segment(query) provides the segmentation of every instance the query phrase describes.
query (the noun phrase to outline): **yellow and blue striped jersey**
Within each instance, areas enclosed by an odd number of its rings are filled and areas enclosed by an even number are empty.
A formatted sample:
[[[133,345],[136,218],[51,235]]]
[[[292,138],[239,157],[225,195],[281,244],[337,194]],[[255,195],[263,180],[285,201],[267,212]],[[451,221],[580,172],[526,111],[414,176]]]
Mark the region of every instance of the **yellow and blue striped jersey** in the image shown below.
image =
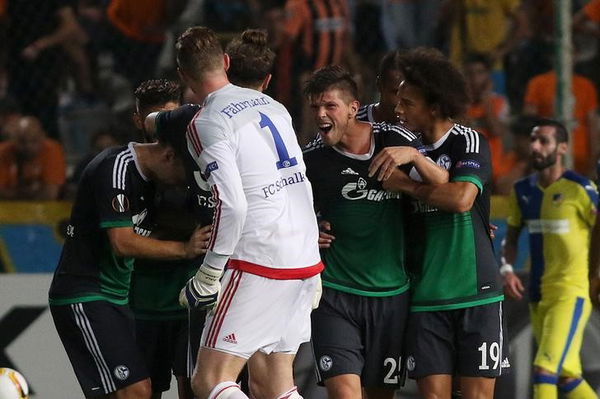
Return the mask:
[[[572,171],[566,171],[558,180],[544,189],[538,183],[538,174],[533,174],[515,183],[510,198],[510,213],[507,221],[509,226],[518,227],[526,225],[530,235],[530,254],[531,262],[530,285],[530,300],[535,303],[543,297],[555,297],[567,293],[587,297],[588,293],[588,258],[591,226],[595,223],[598,203],[598,193],[596,185],[588,179]]]

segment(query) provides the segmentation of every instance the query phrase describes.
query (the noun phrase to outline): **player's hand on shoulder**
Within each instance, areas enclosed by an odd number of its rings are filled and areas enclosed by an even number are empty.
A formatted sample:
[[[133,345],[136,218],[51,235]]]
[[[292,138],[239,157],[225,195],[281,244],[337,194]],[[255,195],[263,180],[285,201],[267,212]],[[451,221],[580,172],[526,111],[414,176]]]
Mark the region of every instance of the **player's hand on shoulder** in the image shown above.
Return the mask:
[[[369,168],[369,177],[374,176],[376,173],[378,181],[387,180],[398,166],[412,163],[419,154],[415,148],[406,146],[395,146],[393,147],[387,147],[381,150],[373,159]]]
[[[597,277],[591,277],[590,280],[589,293],[590,291],[590,298],[593,305],[596,309],[600,310],[600,276],[595,276]]]
[[[329,248],[335,239],[334,235],[327,233],[331,231],[331,223],[323,220],[319,222],[319,237],[318,242],[320,250],[321,249]]]
[[[519,277],[513,272],[506,272],[503,277],[504,281],[504,291],[506,295],[510,298],[518,300],[523,299],[524,287]]]
[[[221,288],[220,279],[224,270],[214,268],[206,264],[202,264],[195,275],[189,280],[180,292],[179,299],[180,304],[185,307],[196,308],[212,308],[216,306]]]
[[[211,237],[212,225],[207,225],[202,227],[197,228],[192,234],[189,240],[185,244],[185,250],[186,258],[191,259],[206,253],[208,247],[208,243]]]

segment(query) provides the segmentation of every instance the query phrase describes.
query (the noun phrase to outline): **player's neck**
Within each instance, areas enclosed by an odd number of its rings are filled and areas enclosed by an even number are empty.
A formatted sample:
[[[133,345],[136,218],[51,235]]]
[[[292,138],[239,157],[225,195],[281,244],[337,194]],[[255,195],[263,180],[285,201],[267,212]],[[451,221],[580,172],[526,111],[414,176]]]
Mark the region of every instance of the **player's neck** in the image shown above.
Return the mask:
[[[204,102],[204,101],[208,95],[222,88],[230,83],[224,71],[222,72],[210,72],[203,75],[203,79],[192,85],[191,87],[194,92],[198,97],[199,101]]]
[[[154,171],[153,162],[156,156],[152,154],[152,150],[156,145],[156,143],[136,143],[132,146],[136,154],[137,161],[137,165],[143,175],[147,177],[151,180],[155,180],[155,175]]]
[[[454,122],[448,119],[437,119],[431,124],[429,128],[422,132],[423,135],[427,144],[432,144],[436,142],[440,139],[454,126]]]
[[[539,171],[538,184],[543,187],[547,187],[556,181],[562,176],[565,171],[565,169],[560,162],[556,162],[555,164],[549,167]]]
[[[372,140],[372,127],[370,123],[354,120],[348,127],[341,141],[335,146],[348,153],[362,155],[370,152]]]
[[[396,114],[391,110],[384,108],[381,103],[379,103],[373,107],[373,119],[377,122],[383,122],[395,124],[397,121]]]

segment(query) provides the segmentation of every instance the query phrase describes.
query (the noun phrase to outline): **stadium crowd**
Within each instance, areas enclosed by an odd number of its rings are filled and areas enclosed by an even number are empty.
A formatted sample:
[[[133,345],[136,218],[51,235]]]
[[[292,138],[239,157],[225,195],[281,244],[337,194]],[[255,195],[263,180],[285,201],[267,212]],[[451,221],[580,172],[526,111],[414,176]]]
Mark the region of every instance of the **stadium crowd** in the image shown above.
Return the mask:
[[[224,44],[245,27],[265,28],[269,34],[269,44],[276,54],[272,81],[266,92],[290,109],[301,145],[311,140],[314,128],[300,91],[310,72],[328,64],[340,64],[349,69],[359,84],[359,98],[362,103],[373,103],[379,96],[377,88],[377,67],[385,52],[431,45],[443,51],[466,73],[472,99],[463,122],[487,136],[492,148],[494,193],[508,194],[512,183],[529,171],[520,135],[528,134],[527,116],[551,117],[554,112],[556,75],[553,71],[553,34],[554,18],[552,1],[508,0],[489,2],[474,0],[380,0],[302,0],[236,1],[190,0],[141,2],[130,0],[81,0],[33,2],[3,0],[0,4],[2,47],[0,51],[0,139],[11,142],[19,116],[32,116],[40,120],[46,137],[62,145],[67,168],[60,183],[77,180],[76,164],[98,145],[98,137],[119,142],[137,139],[130,115],[135,103],[132,92],[142,81],[152,78],[176,79],[172,40],[188,26],[201,24],[216,30]],[[574,81],[573,92],[575,97],[572,144],[575,170],[594,178],[600,138],[597,115],[597,88],[600,83],[598,45],[600,12],[596,1],[576,0],[573,4]],[[61,190],[50,199],[69,198],[70,190]],[[49,198],[24,194],[13,198]],[[10,183],[2,181],[2,188],[17,184],[14,178]],[[40,172],[38,179],[43,185],[47,182]]]

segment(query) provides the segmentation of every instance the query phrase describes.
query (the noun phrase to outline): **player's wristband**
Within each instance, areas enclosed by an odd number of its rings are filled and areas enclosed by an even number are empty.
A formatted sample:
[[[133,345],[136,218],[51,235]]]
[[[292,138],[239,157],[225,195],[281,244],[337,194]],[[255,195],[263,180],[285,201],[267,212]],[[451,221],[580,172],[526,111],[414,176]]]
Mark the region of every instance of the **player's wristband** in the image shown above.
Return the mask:
[[[499,271],[502,276],[504,276],[508,273],[514,273],[514,270],[512,265],[510,264],[505,264],[500,267]]]

